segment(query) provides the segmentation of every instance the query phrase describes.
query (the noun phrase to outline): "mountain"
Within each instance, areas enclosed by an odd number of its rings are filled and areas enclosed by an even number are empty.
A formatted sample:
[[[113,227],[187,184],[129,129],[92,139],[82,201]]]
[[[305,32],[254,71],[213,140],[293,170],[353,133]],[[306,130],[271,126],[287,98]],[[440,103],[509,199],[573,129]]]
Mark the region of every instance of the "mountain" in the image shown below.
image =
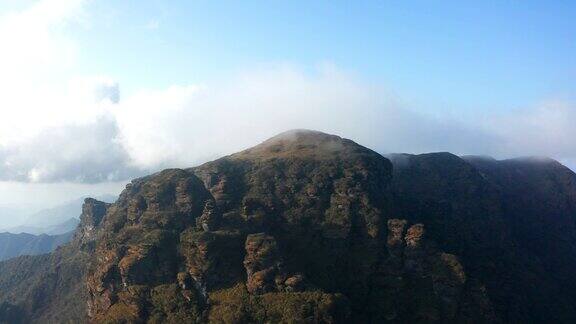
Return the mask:
[[[59,235],[67,233],[75,230],[79,223],[79,220],[76,218],[71,218],[63,222],[42,227],[32,226],[23,225],[6,229],[5,231],[11,233],[17,234],[22,233],[36,235],[40,235],[44,234],[51,235]]]
[[[555,161],[528,160],[500,161],[441,153],[416,155],[396,154],[386,157],[344,138],[313,131],[298,130],[284,133],[247,150],[189,169],[170,169],[130,182],[114,204],[85,199],[80,223],[71,242],[46,255],[19,257],[0,263],[0,322],[19,323],[99,322],[114,323],[280,323],[425,323],[574,322],[576,300],[569,273],[576,273],[574,234],[576,175]]]
[[[33,256],[21,256],[0,263],[0,323],[83,323],[88,321],[86,309],[86,303],[88,299],[88,291],[86,285],[86,275],[88,267],[94,256],[93,240],[95,227],[101,220],[110,204],[87,197],[83,205],[80,218],[81,224],[76,231],[70,243],[60,246],[53,253]]]
[[[29,227],[36,228],[42,232],[35,232],[31,234],[50,233],[48,232],[54,233],[55,228],[62,227],[63,224],[72,224],[71,219],[77,219],[83,203],[86,197],[82,197],[66,203],[50,208],[39,211],[29,216],[26,220],[24,225]],[[101,196],[97,196],[96,199],[106,202],[113,202],[117,197],[113,195],[103,195]]]
[[[25,233],[37,235],[43,234],[54,235],[60,235],[75,230],[79,222],[78,218],[84,201],[86,197],[82,197],[57,206],[39,211],[27,216],[23,224],[19,226],[1,229],[2,231],[16,234],[21,233]],[[95,198],[105,202],[113,202],[118,197],[113,195],[102,195]]]
[[[33,207],[27,206],[20,206],[0,205],[0,231],[4,231],[8,228],[13,227],[17,225],[22,223],[30,213],[29,209]]]
[[[576,220],[576,194],[576,175],[556,161],[530,158],[499,161],[490,158],[470,157],[460,158],[447,152],[417,155],[396,154],[389,157],[395,166],[393,185],[397,210],[415,221],[427,224],[435,241],[448,251],[459,256],[471,274],[476,275],[485,286],[496,311],[504,322],[540,323],[545,322],[569,323],[576,319],[575,297],[570,278],[576,270],[576,265],[573,224]]]
[[[0,323],[83,323],[87,321],[85,304],[88,297],[85,282],[86,265],[90,262],[91,254],[81,249],[73,241],[69,245],[65,245],[58,248],[52,253],[33,256],[23,256],[0,262]]]
[[[518,292],[519,303],[526,305],[525,314],[532,314],[539,321],[573,322],[576,318],[576,285],[573,280],[576,267],[576,174],[558,162],[547,158],[534,157],[499,161],[476,157],[463,158],[476,167],[485,179],[495,187],[501,199],[508,228],[517,245],[517,254],[523,255],[526,261],[518,267],[519,273],[526,277],[522,290]],[[535,278],[543,283],[537,285],[532,284]]]
[[[24,233],[17,234],[7,233],[0,233],[0,261],[23,255],[37,255],[51,252],[59,246],[65,244],[72,238],[73,232],[68,232],[68,233],[57,235],[48,235],[44,234],[40,235],[35,235]]]

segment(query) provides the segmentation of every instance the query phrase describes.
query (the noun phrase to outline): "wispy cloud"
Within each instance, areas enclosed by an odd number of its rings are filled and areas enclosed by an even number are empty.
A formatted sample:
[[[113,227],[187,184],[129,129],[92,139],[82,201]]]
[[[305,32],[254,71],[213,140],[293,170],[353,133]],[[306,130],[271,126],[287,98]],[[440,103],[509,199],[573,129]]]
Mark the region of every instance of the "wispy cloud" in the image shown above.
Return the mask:
[[[293,128],[309,128],[342,135],[381,152],[410,152],[449,151],[459,154],[485,154],[503,157],[522,155],[548,155],[561,159],[573,159],[576,155],[574,130],[570,122],[576,119],[576,107],[563,103],[548,104],[509,115],[488,115],[481,121],[463,121],[432,119],[400,105],[383,90],[356,79],[333,67],[320,69],[313,73],[308,73],[296,66],[277,65],[242,73],[216,84],[175,86],[162,90],[142,91],[126,98],[115,104],[108,102],[96,104],[100,117],[85,121],[78,125],[65,123],[41,132],[30,139],[0,150],[0,161],[4,161],[6,167],[0,178],[25,181],[66,181],[94,182],[124,179],[167,166],[187,167],[249,147],[277,133]]]
[[[151,19],[146,23],[145,28],[145,29],[152,30],[156,30],[160,28],[160,21],[157,19]]]
[[[170,166],[187,167],[246,148],[280,132],[293,128],[308,128],[342,135],[381,152],[408,152],[451,151],[458,154],[486,154],[501,157],[524,155],[548,155],[565,161],[576,160],[576,104],[564,102],[549,102],[506,115],[488,114],[477,120],[460,120],[432,118],[418,112],[427,107],[405,107],[384,88],[370,83],[333,65],[321,65],[311,72],[299,65],[275,64],[250,69],[210,83],[176,85],[162,89],[142,90],[130,95],[121,94],[121,86],[113,78],[102,76],[85,76],[68,73],[78,51],[77,43],[68,35],[66,27],[83,18],[84,0],[42,0],[26,11],[0,16],[0,44],[9,50],[0,51],[0,68],[7,73],[0,74],[0,113],[0,181],[93,183],[124,180],[157,169]]]

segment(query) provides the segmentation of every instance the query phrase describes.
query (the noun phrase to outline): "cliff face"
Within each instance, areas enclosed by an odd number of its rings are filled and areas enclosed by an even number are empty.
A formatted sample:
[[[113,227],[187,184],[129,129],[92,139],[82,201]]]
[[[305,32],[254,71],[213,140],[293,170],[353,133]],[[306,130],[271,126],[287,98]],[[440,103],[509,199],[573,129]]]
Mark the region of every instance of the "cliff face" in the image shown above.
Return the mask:
[[[106,211],[106,209],[110,204],[103,203],[91,198],[89,198],[84,201],[82,213],[81,225],[77,226],[78,221],[74,218],[62,225],[64,227],[71,226],[72,229],[65,233],[56,235],[52,235],[42,234],[36,235],[24,233],[17,234],[7,233],[0,233],[0,261],[23,255],[36,255],[48,253],[53,251],[58,247],[63,245],[73,240],[81,242],[84,244],[93,239],[95,226],[100,222]],[[59,210],[69,214],[69,209],[77,204],[75,202],[69,205],[64,205],[65,208],[56,208],[50,211],[54,213]],[[78,208],[77,213],[81,212]],[[77,232],[76,227],[79,227]]]
[[[515,242],[515,255],[522,258],[522,264],[516,267],[517,277],[522,281],[508,288],[515,291],[514,299],[507,302],[510,307],[523,308],[525,313],[534,321],[572,322],[576,320],[576,285],[573,279],[576,268],[576,174],[556,161],[544,158],[527,158],[498,161],[479,157],[464,157],[467,161],[476,167],[487,181],[493,185],[501,200],[506,226]],[[540,284],[533,284],[536,277]]]
[[[507,322],[506,313],[510,308],[502,309],[504,301],[516,293],[511,287],[516,286],[515,271],[521,262],[514,253],[515,243],[504,220],[505,216],[498,193],[492,185],[485,180],[476,168],[460,158],[450,153],[434,153],[418,155],[397,154],[389,157],[394,165],[392,189],[394,197],[394,209],[398,216],[426,225],[428,236],[444,251],[458,256],[466,271],[468,277],[476,286],[472,290],[485,290],[500,318]]]
[[[497,314],[504,322],[573,322],[576,318],[575,297],[572,277],[576,269],[576,238],[574,228],[576,213],[576,174],[551,159],[519,159],[500,161],[488,158],[470,157],[460,158],[448,153],[435,153],[418,155],[390,155],[394,165],[393,189],[396,213],[413,221],[426,224],[429,234],[445,251],[459,256],[469,275],[479,279],[484,285]]]
[[[25,322],[61,322],[68,318],[76,322],[182,323],[187,322],[242,323],[286,322],[321,323],[359,322],[366,323],[534,322],[546,318],[569,323],[574,299],[568,292],[556,305],[536,305],[537,300],[547,303],[560,282],[553,266],[544,267],[523,239],[523,230],[513,228],[521,213],[511,214],[511,210],[523,204],[506,202],[522,198],[525,192],[508,191],[496,181],[501,174],[488,175],[486,170],[451,154],[395,155],[388,159],[347,139],[316,132],[295,130],[273,138],[253,148],[188,170],[170,169],[131,182],[113,205],[87,199],[82,210],[81,223],[71,243],[50,255],[0,262],[0,322],[23,318]],[[564,192],[546,191],[536,197],[559,206],[572,206],[561,198],[549,200],[548,194],[570,197],[574,184],[555,172],[565,186]],[[573,252],[570,245],[555,242],[546,252]],[[567,270],[576,270],[569,262],[552,264]],[[566,214],[548,216],[571,219]],[[559,262],[560,258],[550,257],[549,262]],[[546,209],[538,209],[532,213],[538,215]],[[532,207],[524,205],[523,214]]]
[[[86,303],[88,297],[86,283],[86,275],[90,261],[94,253],[93,248],[86,244],[87,238],[86,234],[94,231],[94,220],[104,215],[109,204],[90,199],[86,199],[82,210],[81,221],[71,242],[58,248],[53,253],[35,256],[23,256],[6,261],[0,263],[0,323],[80,323],[88,321]]]
[[[100,226],[94,261],[88,275],[89,304],[88,313],[93,321],[194,321],[257,322],[286,320],[339,322],[349,320],[373,321],[444,320],[467,316],[458,312],[464,293],[474,294],[457,257],[428,246],[424,238],[424,226],[420,224],[400,229],[398,243],[388,246],[388,235],[397,220],[392,221],[390,182],[391,163],[378,154],[345,139],[316,132],[300,131],[283,134],[249,150],[188,170],[168,170],[133,182],[109,209]],[[419,302],[413,301],[415,286],[422,294]]]
[[[244,308],[248,305],[231,305],[224,307],[226,300],[217,301],[220,307],[211,308],[213,294],[223,294],[226,289],[241,289],[251,295],[274,294],[279,296],[268,298],[268,303],[283,299],[308,299],[314,313],[330,308],[343,297],[332,293],[355,289],[365,297],[368,291],[369,268],[378,259],[386,188],[390,175],[390,165],[384,158],[351,142],[323,134],[297,133],[282,136],[255,148],[190,170],[170,170],[133,182],[106,216],[96,252],[97,260],[88,278],[90,293],[89,314],[95,320],[143,318],[154,321],[201,320],[207,315],[216,318],[232,311],[231,307]],[[316,297],[301,293],[307,281],[331,293],[315,290]],[[171,299],[176,306],[166,308],[161,300]],[[251,318],[257,314],[246,313],[238,316]],[[361,247],[365,256],[353,252]]]

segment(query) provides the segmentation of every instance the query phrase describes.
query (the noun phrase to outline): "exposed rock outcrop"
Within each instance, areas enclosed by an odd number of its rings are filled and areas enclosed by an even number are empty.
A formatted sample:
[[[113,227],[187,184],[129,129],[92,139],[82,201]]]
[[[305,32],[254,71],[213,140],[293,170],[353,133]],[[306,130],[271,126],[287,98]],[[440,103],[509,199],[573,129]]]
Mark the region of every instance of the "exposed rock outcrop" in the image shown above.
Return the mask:
[[[373,319],[379,322],[396,322],[400,323],[413,322],[457,322],[464,318],[473,318],[479,322],[497,322],[498,319],[491,306],[487,295],[482,291],[468,291],[476,286],[467,284],[467,278],[464,268],[456,256],[440,251],[432,241],[426,239],[426,232],[424,224],[413,224],[409,226],[409,221],[401,219],[389,219],[388,224],[388,232],[387,245],[388,253],[375,274],[373,284],[373,299],[376,310]],[[469,303],[468,295],[473,295],[486,303],[486,308],[481,311],[473,310],[471,314],[463,315],[459,310],[461,306]]]
[[[133,181],[122,194],[119,199],[108,211],[103,223],[95,253],[95,258],[87,279],[90,298],[88,302],[88,314],[93,321],[135,321],[139,319],[150,319],[176,321],[193,321],[199,316],[195,308],[199,301],[195,299],[196,294],[193,286],[188,281],[185,258],[180,250],[180,234],[186,229],[196,225],[196,218],[200,216],[211,196],[200,181],[190,172],[172,169],[164,171],[149,177]],[[172,307],[180,306],[177,312],[172,312]],[[167,309],[167,301],[175,304]]]
[[[96,233],[98,228],[108,209],[111,204],[99,201],[92,198],[86,198],[82,207],[82,212],[80,216],[80,222],[74,236],[74,241],[77,241],[81,245],[85,247],[94,242],[96,238]]]
[[[367,296],[371,268],[378,262],[383,215],[388,207],[386,190],[390,177],[390,165],[385,158],[350,141],[334,136],[311,132],[298,132],[280,136],[250,150],[189,170],[169,170],[134,181],[108,210],[100,227],[94,261],[88,277],[89,301],[89,316],[95,321],[170,318],[185,311],[188,318],[199,318],[208,311],[212,312],[213,294],[245,282],[247,293],[254,295],[274,294],[278,300],[294,297],[309,290],[308,275],[317,289],[357,291],[361,295]],[[168,313],[154,305],[154,290],[167,286],[185,310],[174,309]],[[355,255],[358,250],[364,250],[363,255]],[[333,296],[335,302],[342,298]]]
[[[243,263],[247,273],[247,290],[253,294],[260,294],[268,292],[273,292],[284,291],[293,292],[301,290],[304,285],[304,277],[300,274],[289,275],[284,268],[283,259],[274,238],[264,233],[252,234],[247,236],[245,246],[246,252],[246,256]]]
[[[447,153],[393,156],[394,170],[388,159],[349,140],[317,132],[294,131],[277,136],[253,148],[188,170],[170,169],[131,182],[113,205],[86,200],[75,240],[51,254],[0,262],[0,322],[21,318],[26,322],[80,322],[144,323],[456,323],[539,322],[547,318],[555,322],[573,322],[576,297],[566,275],[576,271],[572,231],[576,176],[560,167],[522,165],[496,172],[491,166],[479,166]],[[534,250],[527,240],[535,235],[546,254]],[[542,228],[530,230],[519,212]],[[554,293],[562,297],[551,304]]]
[[[476,167],[485,180],[495,188],[503,211],[503,228],[509,229],[509,235],[514,242],[514,255],[506,255],[507,260],[515,260],[512,265],[506,266],[501,263],[493,265],[498,274],[497,286],[489,290],[493,296],[494,303],[509,322],[576,322],[576,283],[573,279],[576,268],[576,174],[558,162],[548,158],[536,157],[519,158],[499,161],[480,157],[467,156],[464,160]],[[536,277],[539,283],[535,285]]]

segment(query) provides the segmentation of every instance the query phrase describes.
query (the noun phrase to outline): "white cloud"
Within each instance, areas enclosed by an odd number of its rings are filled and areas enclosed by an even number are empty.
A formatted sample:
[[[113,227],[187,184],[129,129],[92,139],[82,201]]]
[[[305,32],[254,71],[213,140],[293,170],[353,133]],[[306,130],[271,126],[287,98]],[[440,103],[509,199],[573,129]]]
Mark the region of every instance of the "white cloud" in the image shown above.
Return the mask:
[[[354,120],[358,122],[365,117],[368,122],[372,119],[368,114],[376,115],[378,96],[334,69],[324,69],[313,75],[307,75],[295,67],[279,65],[267,69],[243,73],[215,85],[172,87],[163,91],[141,92],[121,103],[115,113],[118,119],[121,139],[137,165],[150,166],[162,164],[190,165],[247,147],[289,128],[312,128],[341,133],[346,129],[354,129]]]
[[[75,41],[67,33],[69,27],[76,27],[85,19],[84,8],[86,0],[43,0],[36,2],[23,11],[0,13],[0,87],[1,91],[0,102],[0,159],[3,166],[0,170],[0,180],[9,180],[39,182],[48,181],[67,181],[88,182],[109,181],[133,175],[131,168],[122,166],[128,158],[122,147],[115,139],[117,133],[116,122],[108,113],[112,106],[119,101],[119,86],[112,79],[100,76],[82,76],[74,74],[75,61],[79,51]]]
[[[78,22],[81,18],[84,0],[41,0],[26,10],[19,12],[9,12],[0,16],[0,43],[2,47],[0,54],[0,67],[3,72],[0,81],[2,87],[15,83],[19,85],[31,82],[30,78],[41,76],[47,72],[57,71],[70,66],[74,63],[78,50],[74,42],[65,35],[64,29],[69,22]]]
[[[35,3],[24,11],[1,13],[0,18],[0,70],[0,88],[2,93],[0,104],[0,112],[3,117],[0,121],[0,143],[4,144],[35,132],[43,126],[50,126],[71,118],[70,112],[77,110],[72,107],[77,104],[78,96],[74,96],[65,78],[74,65],[78,54],[78,48],[73,40],[66,36],[66,25],[79,22],[82,18],[83,0],[43,0]]]
[[[142,172],[141,168],[137,169],[129,166],[131,160],[121,143],[116,140],[118,132],[116,121],[111,116],[103,116],[90,123],[83,125],[63,125],[53,128],[44,129],[38,135],[20,143],[0,149],[0,160],[5,165],[0,170],[0,179],[14,181],[37,182],[49,182],[64,181],[90,183],[122,180],[134,177]]]
[[[562,159],[576,159],[576,104],[559,101],[551,101],[542,103],[531,109],[492,118],[486,123],[486,127],[499,136],[503,141],[499,148],[498,154],[518,155],[533,154],[556,157]]]
[[[18,12],[7,12],[3,14],[0,21],[2,41],[12,46],[3,50],[3,55],[7,55],[17,61],[28,61],[32,58],[44,62],[49,62],[48,58],[54,60],[56,54],[61,54],[62,47],[60,42],[67,42],[65,38],[59,37],[58,33],[67,21],[73,20],[79,16],[84,0],[44,0],[37,2],[26,10]]]
[[[160,28],[160,21],[157,19],[152,19],[148,21],[145,26],[145,29],[152,30],[156,30]]]
[[[383,89],[375,87],[332,66],[322,66],[312,73],[295,66],[281,64],[245,72],[218,83],[199,86],[173,87],[166,90],[142,92],[120,104],[115,112],[119,125],[120,139],[135,165],[151,168],[158,166],[189,166],[246,148],[280,132],[294,128],[309,128],[342,135],[380,152],[403,152],[416,153],[436,151],[448,151],[458,154],[483,154],[503,158],[531,155],[544,155],[567,161],[576,159],[576,105],[563,102],[552,102],[506,114],[486,114],[483,120],[455,120],[430,117],[403,107],[397,100]]]
[[[386,89],[370,84],[332,65],[321,65],[311,72],[299,66],[287,64],[273,64],[245,71],[220,81],[199,85],[176,85],[163,89],[142,90],[130,96],[121,95],[119,84],[107,76],[84,76],[74,74],[74,63],[79,51],[75,41],[67,35],[67,27],[83,21],[85,0],[41,0],[25,11],[0,16],[0,45],[8,50],[0,51],[0,87],[2,94],[0,101],[0,180],[31,182],[104,182],[122,180],[163,167],[174,166],[186,167],[249,147],[277,133],[294,128],[309,128],[345,136],[381,152],[408,152],[451,151],[458,154],[489,154],[501,157],[520,155],[547,155],[567,161],[576,160],[575,134],[576,106],[566,103],[550,103],[506,115],[486,115],[483,120],[467,121],[435,119],[402,106]]]
[[[88,118],[76,118],[74,122],[67,121],[49,128],[44,128],[36,135],[0,149],[0,159],[5,165],[4,172],[0,172],[0,178],[35,182],[54,181],[99,182],[122,180],[165,167],[189,167],[251,146],[277,133],[294,128],[309,128],[342,135],[380,152],[410,152],[449,151],[459,154],[487,154],[502,157],[521,155],[548,155],[565,160],[574,159],[574,131],[570,124],[576,118],[576,108],[566,104],[545,105],[517,114],[502,116],[486,116],[485,121],[473,123],[451,120],[433,119],[402,107],[387,92],[361,81],[333,67],[322,67],[314,72],[307,72],[295,66],[277,65],[245,72],[220,82],[201,85],[173,86],[163,90],[144,90],[121,100],[115,105],[109,97],[118,91],[117,83],[105,79],[89,80],[83,95],[77,101]],[[106,89],[103,100],[95,101],[93,96],[94,84],[99,90]]]

